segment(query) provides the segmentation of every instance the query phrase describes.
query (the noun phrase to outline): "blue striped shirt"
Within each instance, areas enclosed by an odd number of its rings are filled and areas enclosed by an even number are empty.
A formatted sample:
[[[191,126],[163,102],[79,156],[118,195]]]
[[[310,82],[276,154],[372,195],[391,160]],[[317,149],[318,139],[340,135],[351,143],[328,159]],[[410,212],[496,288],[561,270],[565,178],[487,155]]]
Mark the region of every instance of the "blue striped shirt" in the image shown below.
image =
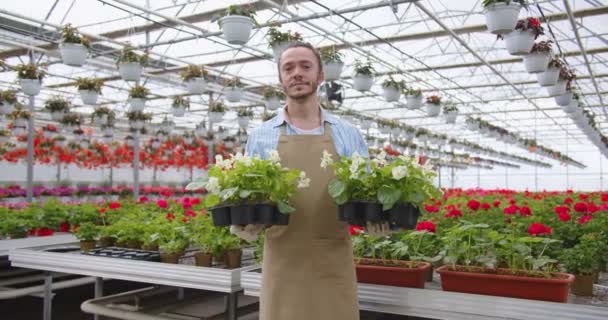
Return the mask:
[[[286,121],[284,111],[282,108],[275,117],[265,122],[259,127],[251,130],[248,136],[245,152],[248,156],[259,155],[263,159],[267,159],[269,151],[276,149],[280,133],[281,124],[286,123],[286,135],[296,135],[297,133],[293,125]],[[338,155],[350,157],[355,152],[364,157],[369,157],[368,148],[359,130],[347,121],[341,119],[321,108],[321,116],[323,125],[326,121],[331,127],[332,138]],[[324,127],[322,124],[321,129],[323,135]]]

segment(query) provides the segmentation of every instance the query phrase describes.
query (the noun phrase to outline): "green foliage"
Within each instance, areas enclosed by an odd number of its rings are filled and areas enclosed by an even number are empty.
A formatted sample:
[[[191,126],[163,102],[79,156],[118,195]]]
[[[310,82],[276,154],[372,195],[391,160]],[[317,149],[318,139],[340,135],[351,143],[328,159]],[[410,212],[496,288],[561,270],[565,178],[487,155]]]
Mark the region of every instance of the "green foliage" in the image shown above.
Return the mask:
[[[393,88],[400,91],[405,85],[403,81],[404,80],[399,81],[395,80],[392,76],[389,76],[388,79],[384,80],[382,84],[382,87],[385,88]]]
[[[134,98],[145,99],[146,97],[150,92],[147,88],[141,85],[136,85],[129,89],[129,98],[133,99]]]
[[[224,113],[226,112],[226,108],[224,104],[220,101],[215,101],[217,102],[214,102],[210,110],[210,112]]]
[[[485,8],[489,7],[498,3],[503,3],[507,4],[514,3],[518,3],[522,5],[522,7],[527,8],[528,8],[528,1],[526,0],[483,0],[482,2],[482,6]]]
[[[190,107],[190,100],[186,96],[178,95],[173,98],[173,100],[172,107],[175,108],[180,107],[184,107],[185,109],[189,109]]]
[[[268,99],[272,97],[276,97],[280,99],[284,99],[285,97],[285,93],[284,95],[283,91],[271,86],[267,86],[263,88],[262,94],[264,97],[264,98]]]
[[[127,43],[122,50],[117,60],[117,64],[124,63],[138,63],[143,66],[147,65],[149,59],[149,55],[147,51],[144,51],[144,54],[140,55],[136,53],[134,47],[129,43]]]
[[[579,243],[574,246],[575,247],[565,249],[561,252],[560,261],[568,272],[577,275],[591,275],[595,271],[599,269],[602,263],[605,263],[606,253],[608,246],[605,240],[597,233],[590,233],[582,236]]]
[[[206,78],[208,75],[208,71],[203,68],[202,66],[192,65],[188,65],[188,67],[183,71],[180,74],[183,80],[184,81],[188,81],[194,78]]]
[[[20,79],[36,79],[42,81],[46,74],[46,65],[42,64],[39,66],[30,62],[29,64],[19,64],[14,68],[17,73],[17,77]]]
[[[14,104],[17,103],[17,99],[16,92],[15,90],[0,90],[0,103]]]
[[[99,94],[101,94],[101,90],[103,86],[104,82],[102,79],[96,78],[88,78],[78,77],[76,80],[76,85],[79,91],[80,90],[85,90],[94,91],[98,93]]]
[[[59,96],[54,96],[45,101],[44,109],[50,112],[64,111],[65,112],[69,110],[70,106],[70,102],[67,100]]]
[[[86,223],[80,224],[77,228],[77,230],[75,227],[75,236],[80,240],[87,241],[96,240],[99,236],[101,230],[100,227],[92,223]]]
[[[321,55],[321,60],[325,63],[339,62],[343,62],[343,54],[338,51],[334,45],[326,47],[324,47],[319,49],[320,57]]]
[[[283,32],[279,31],[276,27],[271,27],[266,35],[269,43],[269,47],[271,48],[278,44],[285,44],[291,42],[295,42],[302,41],[302,37],[298,32],[292,33],[291,31]]]
[[[355,62],[354,71],[355,69],[355,74],[362,75],[373,76],[375,70],[370,60],[365,61],[367,62],[361,62],[363,61],[357,59]]]
[[[70,24],[67,24],[63,26],[62,31],[62,39],[64,43],[82,44],[84,46],[88,48],[90,47],[90,43],[89,39],[85,36],[80,35],[77,29]]]

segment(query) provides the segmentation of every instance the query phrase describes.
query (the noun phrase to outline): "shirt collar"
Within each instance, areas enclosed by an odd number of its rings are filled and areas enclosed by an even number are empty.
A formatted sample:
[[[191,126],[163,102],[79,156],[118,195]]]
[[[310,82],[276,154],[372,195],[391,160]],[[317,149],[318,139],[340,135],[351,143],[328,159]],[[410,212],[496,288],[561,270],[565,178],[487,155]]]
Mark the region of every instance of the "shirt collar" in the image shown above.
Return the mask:
[[[327,122],[332,125],[334,125],[337,121],[334,115],[333,115],[326,110],[320,106],[322,123],[323,125],[326,121]],[[282,125],[282,124],[286,122],[285,111],[286,106],[279,110],[277,115],[274,120],[273,127],[277,127]]]

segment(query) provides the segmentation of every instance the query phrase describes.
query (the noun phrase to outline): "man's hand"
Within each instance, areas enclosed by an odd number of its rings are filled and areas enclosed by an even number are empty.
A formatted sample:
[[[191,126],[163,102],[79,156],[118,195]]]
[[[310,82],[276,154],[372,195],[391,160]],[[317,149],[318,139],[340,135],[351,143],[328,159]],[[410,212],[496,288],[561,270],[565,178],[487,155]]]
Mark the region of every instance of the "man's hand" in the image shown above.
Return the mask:
[[[258,225],[250,224],[243,226],[235,225],[231,225],[230,232],[236,235],[240,238],[248,242],[252,242],[256,240],[259,234],[263,229],[265,225]]]
[[[389,235],[390,229],[388,222],[379,223],[369,222],[368,220],[366,227],[366,231],[369,235],[379,237],[385,237]]]

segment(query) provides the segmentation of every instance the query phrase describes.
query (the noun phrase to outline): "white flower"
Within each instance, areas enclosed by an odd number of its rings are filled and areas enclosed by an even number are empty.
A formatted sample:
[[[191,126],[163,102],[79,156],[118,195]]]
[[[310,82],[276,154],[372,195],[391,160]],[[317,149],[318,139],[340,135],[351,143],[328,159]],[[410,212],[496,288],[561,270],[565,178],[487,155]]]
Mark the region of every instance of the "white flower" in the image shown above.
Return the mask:
[[[306,173],[302,171],[299,176],[297,188],[301,189],[304,188],[308,188],[310,185],[310,178],[308,178],[306,177]]]
[[[326,168],[331,165],[333,164],[332,154],[327,151],[328,150],[323,150],[323,154],[321,160],[321,168]]]
[[[378,167],[384,167],[387,163],[386,159],[386,155],[387,155],[383,149],[376,157],[376,158],[372,160],[373,162],[377,164]]]
[[[281,160],[278,151],[274,150],[270,150],[269,152],[268,150],[269,160],[273,163],[279,163]]]
[[[238,162],[240,162],[244,157],[242,153],[240,152],[239,152],[234,155],[233,156],[234,160]]]
[[[406,166],[397,166],[392,169],[392,175],[393,179],[398,180],[400,180],[406,176],[407,176],[408,171]]]
[[[239,163],[242,163],[244,166],[249,167],[253,164],[252,162],[252,158],[239,152],[235,155],[234,154],[233,160]]]
[[[228,191],[223,195],[222,200],[225,201],[227,200],[234,195],[237,189],[235,188],[231,190],[229,189],[225,189]]]
[[[210,177],[207,183],[205,189],[206,187],[207,191],[213,194],[219,194],[221,190],[220,187],[218,178],[214,177]]]

